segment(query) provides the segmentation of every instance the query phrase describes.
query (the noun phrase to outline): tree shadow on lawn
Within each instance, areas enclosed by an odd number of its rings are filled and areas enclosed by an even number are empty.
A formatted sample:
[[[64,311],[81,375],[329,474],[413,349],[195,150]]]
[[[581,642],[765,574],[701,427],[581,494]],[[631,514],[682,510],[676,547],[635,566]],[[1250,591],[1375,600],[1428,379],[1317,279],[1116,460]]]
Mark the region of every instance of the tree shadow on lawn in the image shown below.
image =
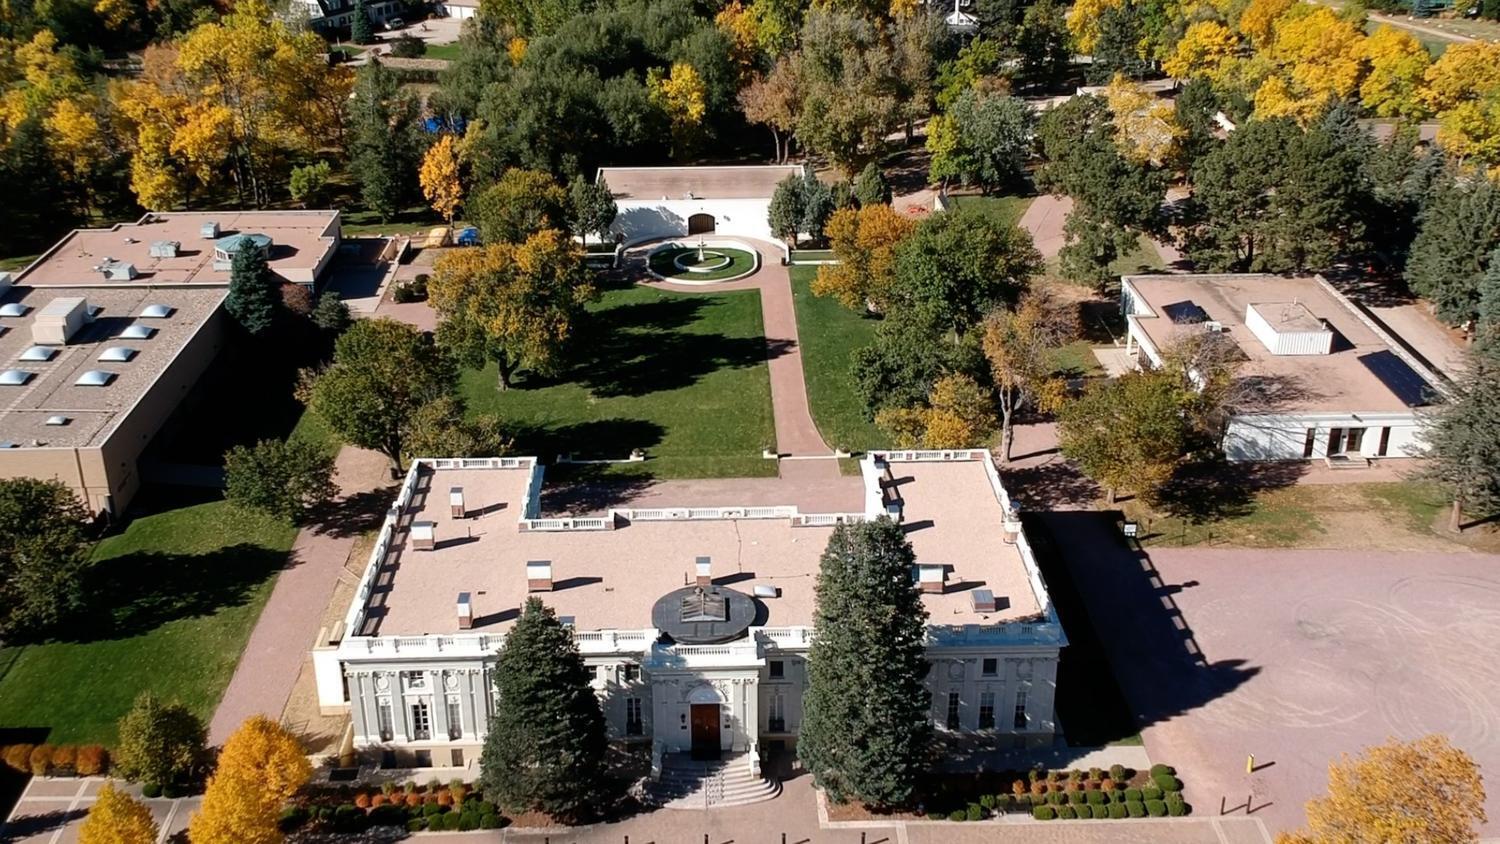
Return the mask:
[[[326,503],[313,509],[308,515],[308,522],[318,533],[340,538],[356,536],[378,529],[381,525],[396,496],[400,484],[392,483],[376,489],[358,492]]]
[[[246,542],[202,554],[130,553],[95,563],[86,579],[86,594],[94,596],[100,605],[79,616],[76,622],[61,629],[55,637],[63,641],[82,642],[125,638],[143,634],[174,620],[209,616],[227,607],[246,604],[254,590],[289,563],[285,553]]]
[[[1193,462],[1182,465],[1159,493],[1154,509],[1195,525],[1247,516],[1253,512],[1257,496],[1263,492],[1293,485],[1307,470],[1305,463],[1291,461],[1251,462],[1231,463],[1218,458]]]
[[[721,369],[751,367],[767,361],[767,347],[763,336],[734,338],[712,333],[694,333],[682,329],[709,316],[709,310],[728,306],[722,300],[703,297],[675,296],[654,301],[624,304],[593,314],[575,345],[575,357],[567,370],[552,378],[530,375],[516,386],[520,389],[536,389],[575,382],[599,398],[634,397],[691,386],[703,377]]]
[[[515,453],[532,454],[547,462],[558,456],[571,454],[577,459],[602,459],[623,460],[635,449],[651,449],[662,441],[666,429],[656,423],[648,420],[615,418],[557,425],[511,425],[511,433],[516,444]],[[604,471],[602,465],[595,464],[593,469],[576,465],[568,466],[568,472]],[[560,467],[548,467],[549,476],[559,471]]]

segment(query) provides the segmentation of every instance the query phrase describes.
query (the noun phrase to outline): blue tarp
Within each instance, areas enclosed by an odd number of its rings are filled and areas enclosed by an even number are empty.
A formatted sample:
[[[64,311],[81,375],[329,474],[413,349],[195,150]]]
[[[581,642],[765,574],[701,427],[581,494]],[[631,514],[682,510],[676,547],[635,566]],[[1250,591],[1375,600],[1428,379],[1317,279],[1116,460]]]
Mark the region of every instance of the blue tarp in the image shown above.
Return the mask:
[[[478,229],[474,227],[465,227],[457,232],[453,239],[456,246],[476,246],[480,242]]]

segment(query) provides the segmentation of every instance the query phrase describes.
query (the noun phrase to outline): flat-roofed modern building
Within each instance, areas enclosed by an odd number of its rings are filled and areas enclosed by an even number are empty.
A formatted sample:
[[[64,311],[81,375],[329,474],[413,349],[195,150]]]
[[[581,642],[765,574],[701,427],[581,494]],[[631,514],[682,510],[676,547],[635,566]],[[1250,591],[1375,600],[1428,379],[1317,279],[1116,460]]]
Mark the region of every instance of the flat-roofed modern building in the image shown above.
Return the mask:
[[[1020,522],[986,451],[872,453],[861,462],[864,504],[860,512],[809,514],[793,506],[726,506],[726,502],[682,502],[682,506],[611,510],[596,516],[543,517],[538,511],[543,469],[531,458],[417,461],[383,527],[346,619],[321,635],[313,654],[320,705],[326,713],[350,712],[354,745],[368,761],[395,767],[467,767],[475,764],[496,700],[489,673],[507,630],[529,596],[539,597],[574,629],[615,739],[652,743],[657,762],[672,753],[745,754],[754,765],[767,745],[793,746],[800,728],[820,556],[836,523],[891,517],[905,527],[918,559],[911,578],[927,610],[931,716],[938,730],[954,738],[1009,747],[1050,744],[1056,731],[1053,703],[1058,652],[1067,643]]]
[[[1322,278],[1247,274],[1126,276],[1122,280],[1122,308],[1127,324],[1126,350],[1141,366],[1160,366],[1166,349],[1193,333],[1214,332],[1233,343],[1242,357],[1236,372],[1247,394],[1256,397],[1253,406],[1239,407],[1224,431],[1223,448],[1229,460],[1280,460],[1325,459],[1336,464],[1412,456],[1420,452],[1421,410],[1443,397],[1442,379]]]
[[[139,455],[218,353],[223,339],[222,305],[229,284],[229,264],[238,248],[265,249],[271,268],[287,282],[314,287],[340,246],[340,219],[338,211],[150,213],[136,223],[73,231],[16,276],[0,273],[0,477],[34,477],[59,480],[73,489],[94,513],[120,513],[140,486]]]
[[[801,175],[804,169],[795,165],[751,165],[743,166],[613,167],[601,168],[597,177],[609,186],[617,206],[617,217],[610,228],[628,244],[654,239],[692,235],[740,236],[775,241],[768,222],[768,206],[777,184],[791,176]]]

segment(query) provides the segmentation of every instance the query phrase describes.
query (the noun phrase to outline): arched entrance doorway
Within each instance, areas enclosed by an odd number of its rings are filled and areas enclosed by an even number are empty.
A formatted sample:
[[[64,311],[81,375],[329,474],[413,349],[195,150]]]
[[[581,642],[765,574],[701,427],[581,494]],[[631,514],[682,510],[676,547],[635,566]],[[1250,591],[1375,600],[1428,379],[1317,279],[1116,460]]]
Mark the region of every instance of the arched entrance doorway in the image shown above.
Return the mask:
[[[688,219],[688,235],[694,234],[711,233],[715,232],[715,219],[712,214],[701,213],[692,215]]]
[[[705,684],[694,688],[688,698],[690,713],[689,721],[692,758],[700,760],[719,759],[721,748],[721,723],[722,699],[713,687]]]

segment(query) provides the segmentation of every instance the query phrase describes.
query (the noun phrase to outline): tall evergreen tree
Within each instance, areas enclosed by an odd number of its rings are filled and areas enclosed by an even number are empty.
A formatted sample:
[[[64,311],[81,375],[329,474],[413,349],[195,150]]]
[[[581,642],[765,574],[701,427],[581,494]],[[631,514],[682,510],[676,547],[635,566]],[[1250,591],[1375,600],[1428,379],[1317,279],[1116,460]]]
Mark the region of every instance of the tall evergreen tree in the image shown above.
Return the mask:
[[[856,199],[861,206],[876,204],[888,204],[891,200],[891,190],[879,167],[875,162],[870,162],[861,172],[854,183],[853,192]]]
[[[589,683],[591,678],[571,633],[539,599],[531,597],[507,635],[496,661],[494,680],[500,703],[490,723],[481,759],[481,788],[508,811],[541,810],[559,819],[574,820],[587,816],[605,787],[604,757],[607,747],[604,718],[597,698]]]
[[[1432,199],[1422,213],[1417,234],[1412,243],[1405,276],[1412,290],[1432,303],[1439,318],[1456,325],[1472,321],[1478,314],[1480,283],[1487,269],[1491,254],[1500,244],[1500,192],[1489,179],[1455,180],[1450,176],[1437,187]]]
[[[247,236],[232,257],[229,288],[224,303],[225,310],[252,334],[261,334],[273,324],[280,299],[280,282],[270,269],[264,252],[248,241]]]
[[[915,556],[899,525],[882,518],[874,522],[836,527],[821,560],[816,590],[815,635],[808,657],[808,687],[803,699],[804,720],[797,748],[799,757],[830,798],[837,802],[856,800],[877,808],[906,805],[926,768],[931,730],[928,693],[923,682],[928,668],[924,644],[927,613],[910,578]]]
[[[418,195],[417,175],[423,151],[420,129],[420,104],[412,93],[401,86],[399,79],[377,59],[373,59],[358,71],[351,116],[354,128],[351,155],[351,169],[359,182],[363,202],[387,221],[403,207],[415,201]]]
[[[369,13],[366,0],[355,0],[351,23],[351,40],[357,45],[367,45],[372,43],[376,40],[373,27],[373,23]]]
[[[1471,350],[1465,369],[1451,399],[1437,409],[1422,433],[1430,461],[1428,474],[1442,483],[1453,497],[1451,528],[1460,529],[1465,512],[1488,515],[1500,512],[1500,349],[1489,336]]]
[[[774,190],[768,206],[768,225],[773,233],[782,238],[791,248],[795,248],[806,210],[806,206],[801,177],[794,175],[788,177],[777,184]]]
[[[811,173],[805,173],[801,182],[802,204],[801,230],[817,241],[824,240],[826,224],[838,206],[834,191]]]
[[[573,218],[574,234],[581,236],[596,235],[603,241],[610,241],[610,226],[614,221],[618,212],[617,206],[609,187],[605,181],[588,182],[578,173],[569,186],[569,196]]]
[[[1072,58],[1071,42],[1065,19],[1066,8],[1055,0],[1036,0],[1024,12],[1017,38],[1020,60],[1021,75],[1029,84],[1049,86],[1061,79],[1067,70]]]
[[[1120,4],[1106,7],[1099,17],[1099,34],[1093,53],[1093,60],[1086,71],[1085,76],[1091,84],[1105,84],[1118,74],[1134,79],[1141,79],[1148,73],[1149,65],[1141,55],[1141,24],[1138,10],[1132,2],[1125,2]]]

